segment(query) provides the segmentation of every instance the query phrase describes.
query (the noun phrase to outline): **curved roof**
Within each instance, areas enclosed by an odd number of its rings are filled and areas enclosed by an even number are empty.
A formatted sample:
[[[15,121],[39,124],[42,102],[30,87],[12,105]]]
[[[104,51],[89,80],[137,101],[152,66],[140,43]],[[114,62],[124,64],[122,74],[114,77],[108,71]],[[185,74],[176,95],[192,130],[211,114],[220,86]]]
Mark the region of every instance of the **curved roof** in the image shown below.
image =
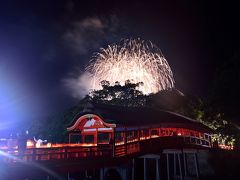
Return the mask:
[[[99,116],[107,123],[112,123],[116,124],[117,128],[121,128],[124,127],[128,129],[134,128],[155,127],[171,127],[188,128],[201,131],[207,132],[211,132],[212,130],[206,126],[196,120],[187,117],[173,112],[155,109],[146,108],[142,108],[124,107],[95,104],[93,106],[85,108],[76,116],[72,123],[73,123],[81,116],[87,113],[95,114]]]

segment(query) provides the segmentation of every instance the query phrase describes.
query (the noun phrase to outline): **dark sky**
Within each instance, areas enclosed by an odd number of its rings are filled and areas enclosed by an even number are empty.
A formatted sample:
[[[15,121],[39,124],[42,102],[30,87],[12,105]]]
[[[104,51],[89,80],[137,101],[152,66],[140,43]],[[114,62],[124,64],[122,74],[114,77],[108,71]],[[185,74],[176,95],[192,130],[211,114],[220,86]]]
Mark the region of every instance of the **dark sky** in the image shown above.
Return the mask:
[[[64,86],[65,79],[78,76],[87,64],[91,57],[99,48],[118,41],[123,38],[140,38],[151,41],[159,47],[168,61],[172,69],[176,83],[176,87],[184,93],[200,96],[207,96],[218,71],[239,49],[239,12],[237,4],[228,3],[196,1],[173,1],[169,3],[163,2],[141,1],[87,1],[88,3],[77,0],[56,0],[22,1],[0,0],[0,131],[19,123],[28,121],[34,118],[39,118],[60,112],[74,105],[78,100],[72,96],[72,92]]]

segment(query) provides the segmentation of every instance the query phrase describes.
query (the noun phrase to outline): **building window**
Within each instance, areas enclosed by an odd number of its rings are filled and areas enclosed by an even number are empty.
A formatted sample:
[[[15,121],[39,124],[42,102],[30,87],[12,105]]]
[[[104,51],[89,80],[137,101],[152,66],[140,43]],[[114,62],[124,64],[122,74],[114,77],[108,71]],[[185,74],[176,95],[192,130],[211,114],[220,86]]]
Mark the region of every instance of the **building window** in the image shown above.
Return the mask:
[[[145,137],[149,137],[149,129],[145,129],[144,131],[143,129],[143,136]]]
[[[145,130],[141,130],[140,133],[140,138],[141,140],[146,139],[150,138],[149,137],[149,129],[143,129]]]
[[[85,143],[94,143],[94,135],[86,135],[85,138]]]
[[[98,143],[109,143],[109,133],[98,133]]]
[[[82,143],[82,136],[79,134],[72,134],[71,137],[70,142],[73,143]]]
[[[135,138],[135,135],[137,135],[137,132],[133,131],[128,131],[127,134],[127,142],[133,142]]]
[[[151,136],[159,136],[159,132],[158,129],[152,129],[151,132]]]

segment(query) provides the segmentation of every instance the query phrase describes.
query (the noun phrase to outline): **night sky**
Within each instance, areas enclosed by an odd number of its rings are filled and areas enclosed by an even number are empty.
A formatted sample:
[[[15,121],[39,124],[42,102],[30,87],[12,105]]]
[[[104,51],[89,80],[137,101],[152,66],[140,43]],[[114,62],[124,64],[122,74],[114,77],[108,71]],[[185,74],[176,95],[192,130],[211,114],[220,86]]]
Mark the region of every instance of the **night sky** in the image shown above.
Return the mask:
[[[208,96],[213,92],[212,87],[217,78],[224,76],[226,66],[232,77],[227,77],[224,81],[225,88],[231,86],[238,92],[239,74],[231,71],[239,72],[239,61],[239,10],[237,4],[228,3],[196,1],[172,1],[172,3],[147,1],[143,2],[137,1],[86,1],[89,3],[75,0],[56,0],[22,1],[0,0],[0,131],[14,128],[19,124],[28,122],[34,118],[41,118],[61,112],[77,103],[79,98],[72,97],[74,93],[64,83],[69,79],[78,77],[91,58],[92,54],[100,48],[119,41],[123,38],[140,38],[151,41],[161,49],[172,69],[176,83],[176,87],[184,93],[202,97]],[[220,90],[218,94],[225,99],[220,101],[222,106],[238,107],[237,99],[230,92],[226,93]],[[77,86],[72,88],[76,90]]]

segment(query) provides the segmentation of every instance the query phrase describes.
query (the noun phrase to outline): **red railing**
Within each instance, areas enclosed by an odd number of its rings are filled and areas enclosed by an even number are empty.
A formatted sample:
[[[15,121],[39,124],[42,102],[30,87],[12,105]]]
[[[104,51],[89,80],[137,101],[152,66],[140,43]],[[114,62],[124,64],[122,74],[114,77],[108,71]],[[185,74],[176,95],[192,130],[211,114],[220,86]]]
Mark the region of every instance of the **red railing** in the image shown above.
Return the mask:
[[[82,159],[87,158],[110,157],[121,157],[132,154],[139,153],[145,149],[146,144],[151,144],[151,142],[161,142],[161,138],[164,143],[161,145],[168,144],[168,143],[164,141],[165,136],[174,140],[176,138],[181,140],[181,145],[194,145],[206,147],[212,147],[210,135],[201,134],[194,131],[186,131],[185,129],[169,128],[165,128],[163,132],[159,131],[163,129],[158,128],[150,129],[135,131],[132,133],[130,132],[129,136],[125,136],[125,142],[123,138],[119,141],[116,141],[114,145],[110,144],[52,144],[51,146],[47,146],[38,148],[28,148],[23,151],[16,149],[5,149],[1,150],[12,156],[10,157],[7,156],[0,159],[6,162],[16,162],[20,160],[27,161],[40,161],[59,160]],[[169,133],[171,129],[171,131],[175,130],[175,133]],[[155,130],[152,134],[151,130]],[[167,129],[169,132],[165,133]],[[191,132],[193,136],[190,135]]]
[[[3,156],[2,159],[4,162],[8,162],[29,161],[36,161],[57,160],[65,160],[87,158],[107,157],[112,156],[112,148],[109,146],[94,146],[92,147],[69,147],[49,148],[30,148],[23,151],[15,150],[16,149],[10,150],[6,150],[2,151],[6,153],[11,156]]]

